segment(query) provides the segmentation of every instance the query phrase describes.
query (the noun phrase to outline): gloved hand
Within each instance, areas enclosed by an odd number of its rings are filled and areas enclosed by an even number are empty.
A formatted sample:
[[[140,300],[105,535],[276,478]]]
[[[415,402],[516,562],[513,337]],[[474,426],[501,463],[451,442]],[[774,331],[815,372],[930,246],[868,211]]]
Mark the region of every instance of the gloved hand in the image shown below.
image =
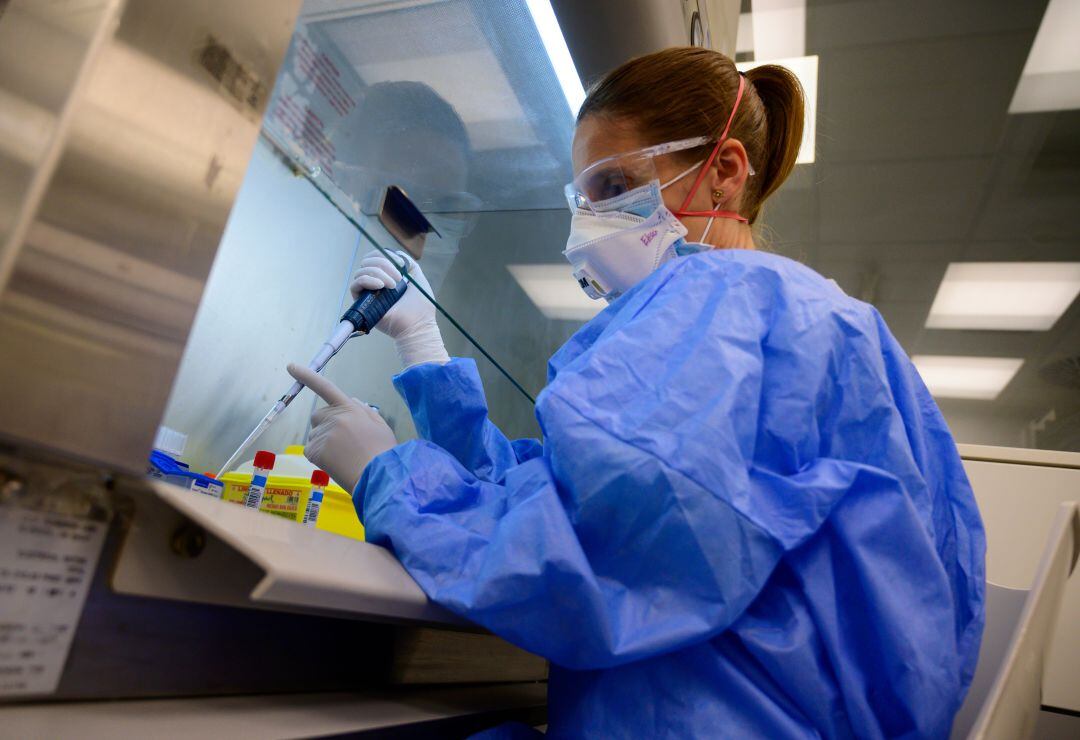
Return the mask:
[[[395,340],[395,346],[403,369],[419,364],[430,362],[445,364],[449,359],[436,320],[436,308],[426,297],[411,286],[375,327]],[[410,275],[431,296],[432,290],[418,263],[405,253],[400,251],[395,254],[403,261],[396,264],[376,250],[365,255],[350,285],[350,291],[354,301],[362,290],[374,290],[394,287],[402,278],[399,267],[408,262]]]
[[[309,387],[330,405],[314,411],[311,420],[312,428],[305,446],[305,456],[351,494],[354,490],[364,469],[376,456],[394,447],[397,441],[392,430],[372,407],[354,398],[350,398],[332,382],[306,367],[293,363],[288,365],[288,372],[297,380]]]

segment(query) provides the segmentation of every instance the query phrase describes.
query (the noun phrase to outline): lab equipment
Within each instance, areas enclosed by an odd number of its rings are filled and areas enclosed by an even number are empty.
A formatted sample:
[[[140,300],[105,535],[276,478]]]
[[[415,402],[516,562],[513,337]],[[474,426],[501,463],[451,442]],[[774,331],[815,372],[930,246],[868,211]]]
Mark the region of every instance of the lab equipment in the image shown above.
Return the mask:
[[[175,457],[159,449],[153,449],[149,457],[146,474],[152,478],[162,479],[169,483],[186,487],[190,484],[190,478],[193,474],[188,465]]]
[[[259,510],[261,506],[268,478],[274,466],[275,460],[274,453],[267,451],[260,451],[255,454],[253,475],[244,500],[244,505],[248,508]]]
[[[147,475],[152,478],[162,479],[172,484],[189,489],[198,493],[220,498],[223,488],[220,482],[210,475],[197,473],[191,470],[188,464],[167,453],[160,449],[154,449],[151,453],[147,470]]]
[[[309,498],[305,508],[301,524],[308,526],[315,526],[318,519],[324,496],[324,489],[328,485],[330,480],[329,476],[325,471],[319,470],[314,470],[310,478],[311,488]]]
[[[311,475],[317,468],[304,456],[305,448],[301,445],[288,445],[282,453],[277,453],[274,468],[267,480],[260,511],[295,522],[302,522],[311,488]],[[363,530],[352,503],[351,495],[332,479],[323,491],[323,499],[316,527],[320,529],[354,539],[363,540]],[[222,498],[228,503],[243,504],[254,472],[254,460],[248,459],[221,478],[225,488]]]
[[[301,446],[288,446],[283,454],[275,454],[274,468],[263,490],[260,511],[278,516],[296,522],[303,511],[303,498],[309,482],[311,472],[314,468],[303,456]],[[244,504],[248,490],[254,476],[254,460],[249,460],[221,477],[225,487],[223,499],[228,502]]]
[[[318,374],[351,336],[368,334],[395,303],[408,291],[409,283],[404,277],[395,287],[359,293],[350,308],[345,311],[338,325],[310,362],[307,367]],[[239,461],[244,453],[261,435],[303,389],[304,385],[297,381],[279,398],[232,455],[226,461],[216,477],[221,477]]]
[[[391,548],[432,600],[551,661],[548,716],[551,734],[634,735],[647,726],[652,734],[706,737],[727,726],[746,736],[945,737],[973,674],[984,619],[985,537],[973,497],[947,426],[911,364],[874,308],[843,295],[812,270],[777,255],[742,250],[712,250],[668,262],[576,333],[549,361],[549,381],[535,409],[546,439],[509,441],[490,421],[475,363],[462,359],[410,368],[395,378],[422,438],[398,446],[369,463],[354,493],[370,541]]]
[[[435,304],[415,291],[404,296],[378,323],[377,328],[395,340],[395,346],[402,368],[425,362],[445,362],[449,360],[436,320]],[[406,267],[414,283],[420,286],[430,296],[432,292],[431,286],[419,265],[401,251],[395,255],[403,261],[396,264],[377,250],[369,253],[363,258],[350,286],[350,291],[354,297],[364,290],[376,290],[397,284],[402,278],[399,268]]]

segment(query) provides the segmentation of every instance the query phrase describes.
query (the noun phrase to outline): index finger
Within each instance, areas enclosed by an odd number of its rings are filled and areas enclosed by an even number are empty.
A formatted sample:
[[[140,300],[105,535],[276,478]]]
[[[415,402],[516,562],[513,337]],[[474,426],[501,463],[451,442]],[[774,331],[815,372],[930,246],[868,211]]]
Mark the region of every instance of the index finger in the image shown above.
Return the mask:
[[[309,368],[291,362],[287,367],[289,374],[301,383],[307,386],[329,404],[338,406],[350,404],[350,397],[342,391],[332,382]]]

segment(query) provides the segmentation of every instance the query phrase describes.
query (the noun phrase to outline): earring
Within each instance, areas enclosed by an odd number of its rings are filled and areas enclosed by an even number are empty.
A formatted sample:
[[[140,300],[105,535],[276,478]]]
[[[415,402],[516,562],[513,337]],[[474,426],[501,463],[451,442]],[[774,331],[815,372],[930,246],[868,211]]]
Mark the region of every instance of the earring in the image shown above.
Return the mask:
[[[713,190],[712,195],[714,200],[718,201],[723,198],[724,194],[722,190]]]

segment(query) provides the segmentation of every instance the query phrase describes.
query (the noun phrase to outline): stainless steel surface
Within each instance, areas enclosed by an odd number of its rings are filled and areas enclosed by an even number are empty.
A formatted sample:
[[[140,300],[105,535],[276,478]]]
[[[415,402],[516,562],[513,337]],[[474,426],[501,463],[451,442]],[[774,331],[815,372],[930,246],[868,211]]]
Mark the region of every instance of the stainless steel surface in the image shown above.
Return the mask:
[[[20,69],[41,70],[53,99],[74,98],[68,135],[58,142],[59,161],[15,251],[4,248],[14,267],[0,303],[0,436],[21,444],[38,445],[132,471],[142,470],[236,191],[246,169],[268,93],[289,38],[298,1],[173,3],[162,0],[133,0],[126,4],[114,34],[106,36],[95,59],[79,58],[79,43],[35,43],[19,48]],[[47,4],[70,15],[96,7],[92,2]],[[13,20],[14,3],[0,19],[0,31]],[[26,196],[22,192],[2,197],[5,205]]]
[[[40,3],[33,0],[13,0],[0,9],[0,294],[7,283],[23,240],[54,170],[72,119],[72,112],[94,61],[114,30],[121,0]],[[48,49],[48,60],[43,57],[42,49]]]
[[[339,736],[370,730],[400,728],[414,723],[446,721],[476,716],[480,723],[457,723],[452,726],[431,725],[407,736],[464,737],[483,728],[513,719],[542,723],[546,701],[546,683],[533,683],[457,688],[431,688],[397,691],[289,694],[242,697],[213,697],[125,702],[93,702],[0,709],[0,732],[6,737],[78,737],[84,740],[111,740],[118,737],[152,737],[162,740],[188,740],[193,737],[227,738],[283,738]]]

